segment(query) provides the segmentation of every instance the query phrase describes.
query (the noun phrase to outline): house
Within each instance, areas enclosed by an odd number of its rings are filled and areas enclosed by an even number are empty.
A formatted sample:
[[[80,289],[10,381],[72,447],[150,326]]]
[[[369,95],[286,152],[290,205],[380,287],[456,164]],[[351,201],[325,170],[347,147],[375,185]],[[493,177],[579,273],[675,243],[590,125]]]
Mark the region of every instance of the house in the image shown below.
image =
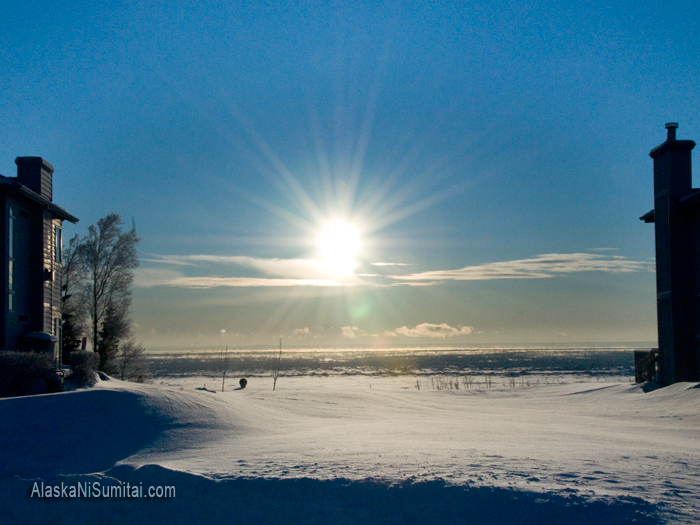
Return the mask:
[[[662,387],[681,381],[700,381],[700,189],[692,188],[691,150],[696,146],[693,140],[676,140],[677,123],[667,123],[667,140],[649,152],[654,162],[654,209],[639,218],[646,223],[655,223],[655,235],[657,299],[658,351],[655,357],[653,351],[646,357],[639,355],[638,372],[642,369],[648,370],[643,376],[655,375],[651,367],[658,366],[658,381]]]
[[[52,197],[52,176],[55,169],[41,157],[18,157],[15,161],[17,168],[17,177],[7,177],[0,175],[0,212],[3,218],[0,222],[0,256],[3,274],[0,280],[0,294],[3,299],[3,315],[0,321],[0,350],[43,350],[53,352],[57,368],[61,367],[61,325],[62,222],[66,220],[77,224],[78,219],[54,203]]]

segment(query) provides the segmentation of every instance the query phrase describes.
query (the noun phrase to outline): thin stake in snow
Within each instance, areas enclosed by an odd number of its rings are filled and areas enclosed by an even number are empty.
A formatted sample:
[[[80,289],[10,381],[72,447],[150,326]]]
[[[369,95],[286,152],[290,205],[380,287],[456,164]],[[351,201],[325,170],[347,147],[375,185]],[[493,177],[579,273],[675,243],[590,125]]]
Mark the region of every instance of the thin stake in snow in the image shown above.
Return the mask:
[[[228,371],[229,365],[228,354],[227,356],[228,351],[228,347],[226,346],[225,350],[221,352],[220,357],[220,370],[222,373],[222,392],[224,392],[225,381],[226,375]]]
[[[273,391],[275,391],[276,386],[276,382],[278,378],[282,351],[282,340],[280,337],[278,341],[279,346],[279,350],[274,352],[273,357]]]

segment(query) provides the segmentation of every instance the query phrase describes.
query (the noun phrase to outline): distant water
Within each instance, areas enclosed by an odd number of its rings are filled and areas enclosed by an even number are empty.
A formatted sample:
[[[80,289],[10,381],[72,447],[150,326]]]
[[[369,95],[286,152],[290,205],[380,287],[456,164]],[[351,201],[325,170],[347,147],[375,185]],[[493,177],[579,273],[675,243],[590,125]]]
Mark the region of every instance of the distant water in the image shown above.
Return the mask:
[[[280,367],[281,375],[291,376],[368,375],[401,375],[424,376],[439,374],[463,375],[468,374],[508,377],[541,376],[562,376],[619,377],[627,380],[634,376],[633,350],[651,345],[622,345],[578,345],[540,346],[534,345],[455,348],[431,346],[403,348],[283,349]],[[168,377],[188,375],[218,376],[221,372],[222,354],[220,350],[162,351],[149,352],[148,357],[150,373],[157,377]],[[267,376],[272,372],[274,349],[228,349],[228,376]]]

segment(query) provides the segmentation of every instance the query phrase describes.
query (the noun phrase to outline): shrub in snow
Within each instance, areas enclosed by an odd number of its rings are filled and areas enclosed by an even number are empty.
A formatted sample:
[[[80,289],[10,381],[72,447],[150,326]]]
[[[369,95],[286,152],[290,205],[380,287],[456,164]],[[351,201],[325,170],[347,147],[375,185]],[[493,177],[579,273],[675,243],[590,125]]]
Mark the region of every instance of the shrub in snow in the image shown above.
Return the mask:
[[[61,391],[60,381],[54,367],[54,356],[46,352],[30,352],[2,351],[0,355],[0,397],[7,397],[38,394]]]
[[[96,381],[96,371],[98,362],[98,358],[96,353],[89,351],[73,351],[70,357],[72,369],[71,381],[79,386],[92,386]]]
[[[245,388],[247,384],[247,380],[244,378],[243,378],[239,380],[239,384],[241,389]]]

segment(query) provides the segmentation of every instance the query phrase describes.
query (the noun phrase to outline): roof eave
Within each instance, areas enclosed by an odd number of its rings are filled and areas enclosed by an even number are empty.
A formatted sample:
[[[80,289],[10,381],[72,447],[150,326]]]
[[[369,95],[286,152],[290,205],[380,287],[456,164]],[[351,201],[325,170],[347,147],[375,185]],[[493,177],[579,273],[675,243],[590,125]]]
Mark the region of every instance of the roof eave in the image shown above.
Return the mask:
[[[13,179],[8,177],[1,177],[0,182],[1,184],[12,187],[14,189],[20,194],[38,203],[43,206],[55,216],[63,220],[66,220],[72,223],[76,223],[80,220],[68,212],[64,209],[45,198]]]

